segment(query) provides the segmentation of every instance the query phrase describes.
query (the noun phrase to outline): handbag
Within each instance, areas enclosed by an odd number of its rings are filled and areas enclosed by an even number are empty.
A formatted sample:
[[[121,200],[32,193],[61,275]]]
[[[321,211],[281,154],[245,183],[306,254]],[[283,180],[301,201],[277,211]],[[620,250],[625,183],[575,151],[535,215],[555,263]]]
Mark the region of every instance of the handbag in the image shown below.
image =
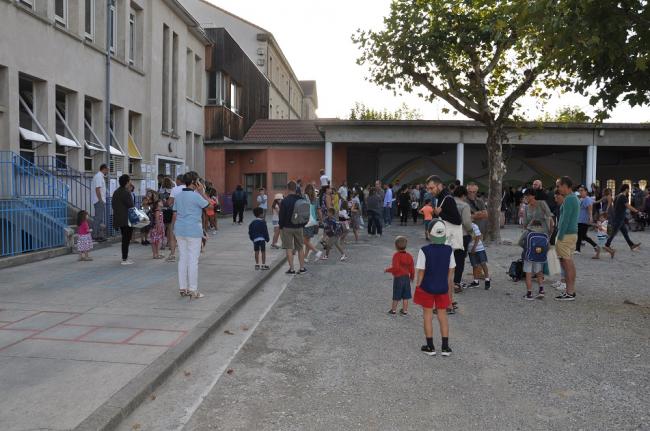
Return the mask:
[[[141,209],[133,207],[128,209],[128,223],[129,227],[138,228],[143,228],[149,225],[150,220],[146,213]]]
[[[557,275],[561,273],[561,267],[559,259],[556,250],[554,246],[549,248],[547,255],[547,260],[549,272],[549,275]]]

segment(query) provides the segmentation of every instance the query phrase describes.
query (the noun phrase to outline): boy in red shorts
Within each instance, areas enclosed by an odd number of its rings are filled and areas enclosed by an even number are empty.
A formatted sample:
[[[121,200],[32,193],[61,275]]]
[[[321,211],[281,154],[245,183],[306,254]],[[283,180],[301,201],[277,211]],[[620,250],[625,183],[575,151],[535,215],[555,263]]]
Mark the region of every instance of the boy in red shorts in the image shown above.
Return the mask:
[[[447,310],[451,305],[448,293],[453,286],[454,270],[456,266],[452,248],[446,244],[446,224],[441,220],[435,220],[431,223],[430,236],[432,244],[424,246],[419,252],[416,265],[417,275],[416,289],[413,300],[415,304],[421,305],[423,309],[423,319],[426,344],[421,347],[421,351],[430,356],[435,356],[436,352],[433,342],[433,309],[436,309],[442,340],[442,347],[441,352],[442,356],[450,356],[452,351],[449,346],[448,341],[449,332]]]

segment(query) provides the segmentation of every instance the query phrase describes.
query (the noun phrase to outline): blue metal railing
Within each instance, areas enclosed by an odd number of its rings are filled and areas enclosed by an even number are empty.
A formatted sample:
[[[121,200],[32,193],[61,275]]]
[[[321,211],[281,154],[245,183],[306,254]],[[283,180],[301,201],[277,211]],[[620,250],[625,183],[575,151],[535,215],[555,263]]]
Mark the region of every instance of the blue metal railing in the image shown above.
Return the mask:
[[[0,151],[0,256],[9,256],[64,245],[66,240],[65,230],[66,226],[68,187],[51,174],[16,154],[8,151]]]
[[[55,156],[37,156],[34,163],[39,167],[49,172],[57,178],[57,179],[68,187],[68,197],[67,202],[75,211],[84,210],[93,215],[92,194],[92,175],[82,172],[70,167]]]

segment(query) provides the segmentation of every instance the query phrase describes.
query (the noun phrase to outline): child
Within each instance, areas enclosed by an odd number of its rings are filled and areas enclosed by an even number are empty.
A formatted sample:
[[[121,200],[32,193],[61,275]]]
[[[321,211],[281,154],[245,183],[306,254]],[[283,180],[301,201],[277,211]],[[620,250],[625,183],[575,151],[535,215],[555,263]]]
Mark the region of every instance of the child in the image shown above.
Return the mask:
[[[266,263],[266,254],[265,250],[266,246],[266,242],[269,242],[269,235],[266,223],[264,219],[264,209],[260,207],[255,207],[253,213],[256,219],[251,222],[249,226],[249,237],[254,246],[255,260],[255,270],[268,270],[271,268]],[[261,259],[262,263],[260,266],[260,251],[261,253]]]
[[[77,215],[77,227],[78,225],[77,234],[78,234],[77,247],[80,256],[78,261],[92,261],[93,259],[89,256],[89,252],[93,247],[93,243],[91,234],[92,230],[89,228],[88,217],[88,212],[81,210]]]
[[[152,247],[153,259],[162,259],[165,257],[159,252],[160,246],[165,236],[165,227],[163,213],[163,200],[156,200],[151,205],[150,217],[153,224],[149,232],[149,241]]]
[[[407,238],[399,235],[395,240],[396,253],[394,253],[392,260],[391,266],[384,271],[393,274],[393,289],[392,306],[388,313],[392,315],[396,315],[396,309],[399,301],[403,300],[403,306],[399,313],[403,316],[408,315],[408,300],[411,299],[411,287],[410,283],[414,278],[415,273],[413,257],[406,252],[407,244]]]
[[[545,295],[544,285],[543,287],[544,277],[543,273],[545,262],[534,262],[527,259],[528,254],[525,248],[523,258],[523,271],[525,274],[525,280],[527,291],[523,298],[527,300],[543,299]],[[534,221],[529,225],[529,229],[534,232],[540,232],[543,228],[540,221]],[[538,284],[538,294],[535,296],[532,295],[532,280],[534,274]]]
[[[473,273],[476,274],[481,272],[476,270],[480,268],[485,276],[485,290],[489,290],[491,286],[491,282],[489,277],[488,266],[487,264],[488,260],[485,247],[482,241],[482,234],[477,224],[472,223],[473,233],[472,240],[468,246],[470,263],[474,269]],[[480,284],[476,277],[471,283],[467,285],[467,288],[477,288]]]
[[[350,222],[350,216],[348,213],[348,201],[341,199],[340,202],[339,221],[341,225],[343,232],[340,239],[342,244],[346,244],[345,240],[350,229],[349,220]]]
[[[355,238],[355,242],[358,242],[359,238],[359,230],[361,226],[361,219],[362,221],[360,205],[357,198],[356,202],[353,198],[351,201],[351,214],[350,227],[352,231]],[[355,196],[356,198],[356,193]]]
[[[442,339],[442,356],[450,356],[452,352],[448,343],[449,332],[447,310],[452,305],[448,293],[453,287],[454,270],[456,266],[452,248],[445,244],[447,234],[445,222],[438,220],[432,223],[430,234],[432,244],[426,245],[419,251],[416,265],[417,273],[416,289],[413,299],[414,303],[422,306],[423,310],[424,329],[426,344],[421,347],[422,352],[430,356],[435,356],[436,352],[433,342],[433,330],[432,323],[434,306],[436,310]]]
[[[599,213],[599,217],[596,224],[597,238],[597,242],[599,247],[596,252],[596,254],[593,259],[600,259],[600,250],[604,248],[608,237],[608,225],[607,212]]]
[[[271,209],[272,213],[272,223],[274,231],[273,240],[270,248],[277,249],[281,248],[277,244],[280,235],[279,222],[279,214],[281,201],[283,200],[283,194],[275,194]]]
[[[335,208],[328,208],[327,213],[327,217],[323,220],[325,237],[324,238],[325,255],[320,258],[323,260],[327,260],[332,247],[336,247],[341,254],[340,260],[344,261],[348,259],[342,247],[340,239],[343,233],[343,230],[341,225],[335,217],[336,213]]]
[[[425,239],[429,241],[430,237],[431,222],[433,219],[433,214],[434,210],[430,199],[426,199],[423,207],[419,211],[419,213],[423,214],[424,218]]]

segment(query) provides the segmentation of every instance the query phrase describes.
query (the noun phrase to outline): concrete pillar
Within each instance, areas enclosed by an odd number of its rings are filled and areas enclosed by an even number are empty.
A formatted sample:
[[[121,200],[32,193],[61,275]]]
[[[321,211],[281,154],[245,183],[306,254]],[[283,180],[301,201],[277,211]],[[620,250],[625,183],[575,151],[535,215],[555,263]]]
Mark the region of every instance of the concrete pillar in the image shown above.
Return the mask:
[[[456,155],[456,179],[460,180],[462,185],[464,182],[463,178],[464,176],[464,144],[465,143],[461,142],[457,144]]]
[[[586,173],[586,178],[585,185],[589,188],[592,183],[595,183],[597,176],[597,171],[596,173],[597,165],[597,145],[589,145],[587,148]]]
[[[333,164],[333,144],[329,141],[325,141],[325,171],[327,176],[330,180],[333,185],[332,172],[333,174],[332,162]]]

